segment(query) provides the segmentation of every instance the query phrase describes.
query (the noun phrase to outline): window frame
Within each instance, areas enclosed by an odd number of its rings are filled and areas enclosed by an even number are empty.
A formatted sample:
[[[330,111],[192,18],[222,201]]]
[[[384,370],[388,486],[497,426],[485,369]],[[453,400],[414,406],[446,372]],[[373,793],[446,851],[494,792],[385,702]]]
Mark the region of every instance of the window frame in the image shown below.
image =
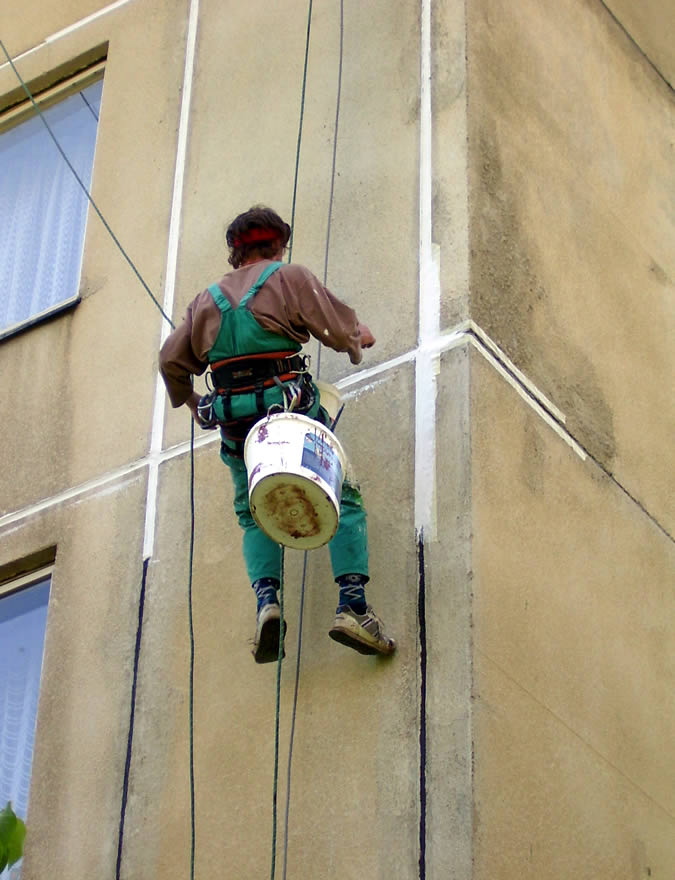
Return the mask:
[[[33,98],[39,110],[43,111],[102,80],[104,76],[107,59],[105,58],[63,79],[57,83],[34,94]],[[54,304],[33,315],[0,330],[0,344],[5,340],[20,334],[65,312],[74,309],[81,300],[79,285],[72,297]],[[38,115],[33,103],[23,92],[24,98],[4,110],[0,109],[0,137],[8,131]],[[89,216],[90,205],[88,203],[84,231],[85,240]],[[95,158],[95,153],[92,162],[92,178]]]

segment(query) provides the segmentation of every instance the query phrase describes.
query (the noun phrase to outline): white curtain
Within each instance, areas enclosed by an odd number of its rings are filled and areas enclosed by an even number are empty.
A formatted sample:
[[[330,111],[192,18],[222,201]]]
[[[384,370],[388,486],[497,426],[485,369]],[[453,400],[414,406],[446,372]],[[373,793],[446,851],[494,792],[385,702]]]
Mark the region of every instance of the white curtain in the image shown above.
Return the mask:
[[[0,598],[0,810],[10,800],[16,814],[26,820],[33,749],[50,581],[46,579],[35,585]]]
[[[11,327],[76,296],[78,289],[88,201],[39,117],[36,116],[0,135],[0,330]],[[65,153],[86,186],[90,184],[103,82],[99,82],[47,109],[44,115]]]

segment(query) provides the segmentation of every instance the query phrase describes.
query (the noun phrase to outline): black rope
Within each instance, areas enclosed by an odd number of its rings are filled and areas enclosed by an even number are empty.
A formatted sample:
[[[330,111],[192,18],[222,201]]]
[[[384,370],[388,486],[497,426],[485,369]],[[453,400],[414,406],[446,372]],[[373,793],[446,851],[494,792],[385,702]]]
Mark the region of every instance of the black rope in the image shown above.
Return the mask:
[[[288,761],[284,835],[283,880],[287,877],[288,832],[289,826],[292,770],[292,763],[298,699],[302,641],[302,631],[308,558],[308,551],[305,551],[301,586],[297,652]],[[332,159],[331,178],[325,250],[323,282],[325,287],[327,279],[336,171],[337,145],[341,99],[344,40],[344,0],[340,0],[340,27],[338,81]],[[306,80],[306,63],[309,40],[310,27],[308,22],[305,62],[305,77],[303,81],[303,109]],[[300,139],[299,137],[296,161],[296,176],[294,188],[294,206],[300,150]],[[320,377],[321,361],[321,343],[318,347],[316,378]],[[343,407],[338,414],[332,427],[334,428],[342,412]],[[311,0],[310,1],[310,22],[311,20]],[[289,263],[291,254],[289,249]]]
[[[80,92],[79,94],[83,101],[90,111],[92,115],[93,115],[97,122],[99,121],[99,117],[95,110],[85,96],[83,92]]]
[[[307,28],[306,33],[306,41],[301,96],[300,116],[297,142],[291,217],[291,236],[288,248],[288,262],[290,263],[292,259],[292,252],[294,237],[294,229],[296,206],[300,156],[304,116],[309,51],[311,27],[313,0],[309,0]]]
[[[191,417],[190,456],[190,506],[191,516],[189,560],[188,604],[190,654],[189,689],[189,764],[190,786],[191,834],[190,867],[190,878],[194,880],[196,827],[195,818],[195,788],[194,765],[194,681],[195,645],[193,619],[193,596],[192,592],[195,531],[195,467],[194,452],[195,422]]]
[[[92,197],[87,187],[68,158],[42,111],[37,104],[30,90],[14,64],[3,42],[0,39],[0,45],[11,67],[34,108],[49,134],[51,138],[68,167],[110,236],[144,288],[163,316],[172,328],[176,327],[167,315],[147,284],[134,263],[123,247]]]
[[[123,783],[121,810],[118,837],[118,843],[116,869],[116,880],[120,879],[124,832],[129,785],[134,731],[136,698],[142,634],[144,615],[144,609],[147,575],[149,559],[145,559],[143,565],[143,570],[138,611],[138,620],[134,654],[130,716]]]
[[[323,281],[325,287],[327,283],[328,265],[335,183],[338,134],[341,99],[344,40],[344,0],[340,0],[340,30],[339,51],[338,82],[332,157],[331,179],[326,236]],[[319,379],[321,363],[321,346],[319,342],[317,356],[317,379]]]
[[[337,150],[339,121],[341,101],[343,58],[344,32],[344,0],[340,1],[340,33],[339,54],[338,81],[332,157],[331,183],[329,201],[324,265],[323,282],[325,287],[327,282],[328,270],[328,261],[330,245],[330,239],[335,183],[336,162]]]
[[[420,715],[419,748],[420,761],[419,772],[420,809],[419,830],[419,880],[426,880],[426,813],[427,791],[426,785],[427,735],[427,647],[426,624],[426,581],[424,547],[424,536],[421,530],[418,537],[418,621],[420,661]]]
[[[290,735],[287,771],[286,804],[285,809],[284,832],[283,875],[283,880],[286,880],[287,872],[288,838],[290,807],[291,777],[293,752],[297,709],[302,642],[302,630],[303,626],[305,590],[308,556],[308,551],[304,551],[298,630],[298,637],[292,717]]]

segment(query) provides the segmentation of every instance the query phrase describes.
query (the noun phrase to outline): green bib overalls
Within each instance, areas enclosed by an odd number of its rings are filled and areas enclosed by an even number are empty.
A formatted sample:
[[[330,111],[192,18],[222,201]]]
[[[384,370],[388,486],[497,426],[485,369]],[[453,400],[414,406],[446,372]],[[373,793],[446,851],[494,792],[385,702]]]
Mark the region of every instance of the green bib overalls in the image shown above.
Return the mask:
[[[283,351],[300,351],[300,344],[282,335],[264,330],[246,307],[269,277],[284,264],[276,262],[267,266],[236,308],[232,307],[217,285],[211,285],[208,289],[221,312],[221,323],[217,337],[208,355],[209,364],[240,356]],[[259,528],[251,515],[248,497],[248,477],[244,460],[234,454],[236,445],[222,433],[221,458],[229,468],[234,482],[234,508],[243,532],[243,555],[251,583],[262,578],[281,579],[281,548]],[[338,530],[329,545],[334,578],[353,573],[368,576],[368,548],[366,514],[358,487],[345,480],[343,486]],[[258,401],[254,392],[232,393],[230,398],[231,418],[245,423],[258,415]],[[279,406],[283,409],[284,397],[282,390],[277,385],[264,389],[264,407]],[[331,420],[320,406],[320,397],[315,385],[316,400],[306,415],[329,425]],[[219,420],[226,421],[221,397],[214,400],[214,410]]]

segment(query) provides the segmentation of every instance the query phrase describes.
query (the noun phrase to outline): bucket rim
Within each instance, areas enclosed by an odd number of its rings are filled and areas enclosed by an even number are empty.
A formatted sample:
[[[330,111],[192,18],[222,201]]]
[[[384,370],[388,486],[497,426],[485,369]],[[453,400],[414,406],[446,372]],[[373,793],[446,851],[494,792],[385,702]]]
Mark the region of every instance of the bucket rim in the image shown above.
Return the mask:
[[[246,437],[244,444],[244,454],[255,431],[264,423],[268,423],[271,421],[278,421],[281,419],[300,422],[305,424],[314,429],[326,433],[329,437],[332,443],[336,445],[343,459],[343,469],[346,469],[347,457],[346,453],[337,435],[327,426],[303,414],[290,412],[278,412],[265,416],[255,423],[250,429]]]

